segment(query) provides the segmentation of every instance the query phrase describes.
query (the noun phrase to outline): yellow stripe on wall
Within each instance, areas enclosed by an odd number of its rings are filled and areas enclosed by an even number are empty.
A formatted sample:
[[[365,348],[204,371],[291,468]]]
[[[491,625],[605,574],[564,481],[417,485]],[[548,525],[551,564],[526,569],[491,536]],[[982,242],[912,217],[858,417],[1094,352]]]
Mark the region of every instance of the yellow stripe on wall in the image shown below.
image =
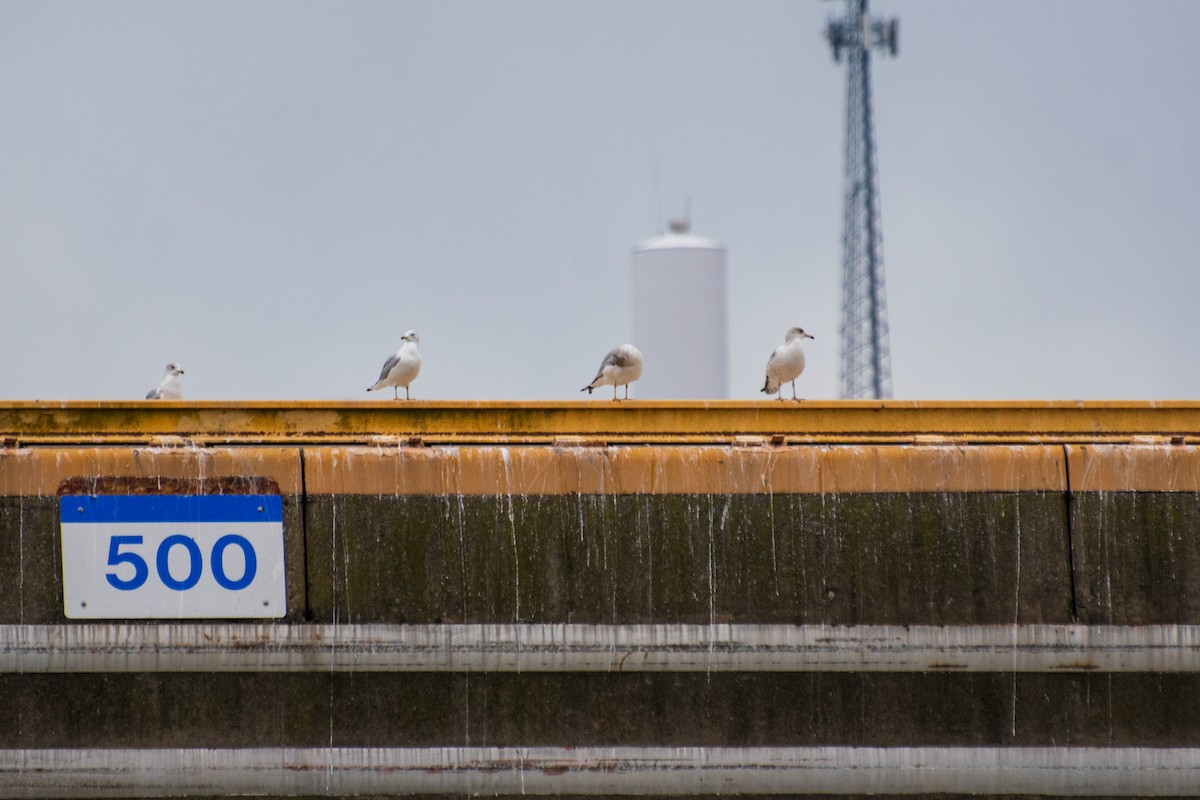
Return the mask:
[[[1171,492],[1200,492],[1200,448],[1191,446],[1167,445],[1117,446],[1111,445],[1073,445],[1067,447],[1071,486],[1074,490],[1084,492],[1150,491]]]
[[[255,483],[266,493],[298,494],[302,488],[300,452],[297,448],[269,447],[195,448],[60,447],[0,450],[0,496],[54,496],[58,494],[181,494],[246,492]]]
[[[210,493],[254,490],[285,493],[394,495],[730,494],[1066,491],[1068,475],[1073,492],[1125,491],[1200,492],[1200,448],[1188,445],[822,445],[737,447],[712,445],[579,447],[485,446],[223,447],[194,448],[96,447],[23,448],[0,450],[0,496],[51,496],[64,493]]]
[[[412,448],[313,447],[305,449],[306,487],[310,494],[496,495],[631,494],[711,494],[1064,491],[1065,485],[1064,455],[1061,447],[1015,446],[898,447],[894,446],[811,446],[772,448],[642,446],[600,448],[528,447]]]

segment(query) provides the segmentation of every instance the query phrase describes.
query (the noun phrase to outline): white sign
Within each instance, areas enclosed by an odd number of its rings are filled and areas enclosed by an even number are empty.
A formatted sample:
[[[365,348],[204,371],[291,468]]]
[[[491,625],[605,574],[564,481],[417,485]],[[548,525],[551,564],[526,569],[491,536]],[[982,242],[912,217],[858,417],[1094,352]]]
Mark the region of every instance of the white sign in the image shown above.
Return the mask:
[[[117,495],[109,496],[65,496],[60,499],[64,612],[69,619],[282,618],[286,613],[286,601],[281,497],[274,495]]]

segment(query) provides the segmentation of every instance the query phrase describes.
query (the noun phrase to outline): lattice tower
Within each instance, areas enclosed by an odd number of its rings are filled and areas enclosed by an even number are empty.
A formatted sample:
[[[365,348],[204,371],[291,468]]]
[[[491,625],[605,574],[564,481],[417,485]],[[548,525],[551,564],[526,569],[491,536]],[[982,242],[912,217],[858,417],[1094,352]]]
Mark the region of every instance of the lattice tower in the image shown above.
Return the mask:
[[[842,351],[842,398],[890,398],[892,394],[891,364],[887,315],[870,77],[871,50],[884,50],[894,57],[897,52],[897,20],[872,19],[868,12],[868,0],[847,0],[847,16],[829,21],[826,33],[836,62],[845,61],[848,66],[845,168]]]

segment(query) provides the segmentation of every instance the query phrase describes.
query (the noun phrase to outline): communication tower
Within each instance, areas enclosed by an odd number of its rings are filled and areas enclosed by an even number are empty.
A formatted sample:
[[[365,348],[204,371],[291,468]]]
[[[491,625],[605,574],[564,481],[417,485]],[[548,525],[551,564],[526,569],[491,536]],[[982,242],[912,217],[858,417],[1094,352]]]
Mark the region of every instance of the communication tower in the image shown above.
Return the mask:
[[[868,0],[847,0],[847,16],[830,20],[825,32],[836,62],[846,61],[848,68],[845,168],[842,352],[842,398],[889,398],[892,394],[890,354],[882,248],[870,79],[870,54],[873,49],[885,50],[894,57],[897,53],[897,20],[872,19],[868,12]]]

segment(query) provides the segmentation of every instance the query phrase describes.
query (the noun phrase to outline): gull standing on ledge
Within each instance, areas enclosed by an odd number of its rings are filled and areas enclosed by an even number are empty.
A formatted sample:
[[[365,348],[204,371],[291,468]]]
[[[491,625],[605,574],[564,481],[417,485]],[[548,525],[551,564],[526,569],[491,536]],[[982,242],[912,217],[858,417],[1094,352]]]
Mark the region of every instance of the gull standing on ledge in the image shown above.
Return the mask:
[[[762,392],[767,394],[778,393],[778,399],[782,400],[782,384],[790,382],[793,390],[793,400],[797,400],[795,382],[805,368],[805,356],[802,344],[804,339],[815,339],[801,328],[793,327],[786,332],[784,344],[776,348],[769,360],[766,369],[766,379]]]
[[[613,401],[617,400],[617,386],[625,385],[625,399],[628,400],[628,385],[640,377],[643,370],[643,358],[641,353],[634,345],[626,344],[612,350],[605,356],[595,377],[590,384],[580,389],[591,394],[594,389],[606,385],[612,385],[614,389]]]
[[[395,397],[398,401],[398,387],[406,388],[406,399],[410,399],[409,385],[418,375],[421,365],[421,359],[418,349],[419,336],[415,331],[409,330],[402,337],[403,344],[396,354],[388,358],[383,367],[378,381],[366,390],[369,392],[390,386],[394,389]]]
[[[147,393],[146,399],[150,400],[167,399],[182,399],[179,376],[184,374],[182,367],[177,362],[171,362],[166,365],[164,377],[158,387]]]

